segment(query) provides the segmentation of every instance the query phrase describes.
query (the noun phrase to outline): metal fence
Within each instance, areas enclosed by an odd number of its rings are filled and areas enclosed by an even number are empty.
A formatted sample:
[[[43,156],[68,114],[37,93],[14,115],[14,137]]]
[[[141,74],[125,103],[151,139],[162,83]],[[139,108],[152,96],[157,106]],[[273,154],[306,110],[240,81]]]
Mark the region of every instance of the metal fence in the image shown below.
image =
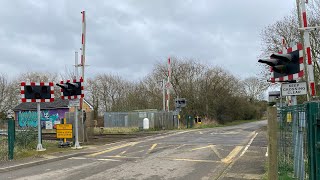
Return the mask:
[[[80,111],[78,114],[78,129],[79,141],[82,142],[87,142],[89,137],[93,135],[94,120],[93,115],[94,115],[93,112],[86,112],[85,118],[83,120],[82,118],[82,114]],[[73,124],[73,132],[75,132],[74,121],[75,123],[75,113],[73,112],[68,112],[66,113],[65,114],[66,122],[70,124]]]
[[[141,111],[139,112],[106,112],[104,115],[104,127],[142,127],[143,125],[143,119],[148,117],[149,121],[149,127],[155,129],[173,129],[177,127],[177,120],[173,112],[153,111]]]
[[[2,161],[7,160],[8,156],[8,151],[7,134],[7,120],[1,120],[0,118],[0,161]]]
[[[307,121],[306,122],[307,114],[307,104],[301,104],[303,105],[290,106],[281,108],[278,112],[279,131],[278,138],[278,165],[279,179],[291,179],[295,178],[300,180],[301,179],[308,179],[308,157]]]

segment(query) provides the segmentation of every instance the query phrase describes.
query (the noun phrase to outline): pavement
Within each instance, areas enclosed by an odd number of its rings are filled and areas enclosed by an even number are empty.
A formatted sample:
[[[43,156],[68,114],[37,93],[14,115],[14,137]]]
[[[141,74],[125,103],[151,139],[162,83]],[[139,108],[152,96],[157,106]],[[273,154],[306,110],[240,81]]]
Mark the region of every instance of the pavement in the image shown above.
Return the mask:
[[[245,153],[241,153],[239,157],[229,165],[229,166],[226,170],[221,177],[221,179],[225,180],[244,179],[261,179],[263,178],[266,171],[266,165],[265,167],[267,155],[267,135],[266,128],[267,127],[257,130],[255,136],[250,143],[249,141],[247,145],[245,148],[248,147]]]
[[[182,179],[186,180],[203,179],[261,179],[265,171],[264,166],[266,158],[265,155],[267,150],[266,133],[265,131],[266,121],[258,121],[234,126],[204,129],[181,130],[139,138],[134,138],[112,143],[102,145],[86,146],[80,150],[74,150],[63,153],[48,154],[38,158],[7,162],[0,165],[0,179],[65,179],[72,180],[77,179]]]

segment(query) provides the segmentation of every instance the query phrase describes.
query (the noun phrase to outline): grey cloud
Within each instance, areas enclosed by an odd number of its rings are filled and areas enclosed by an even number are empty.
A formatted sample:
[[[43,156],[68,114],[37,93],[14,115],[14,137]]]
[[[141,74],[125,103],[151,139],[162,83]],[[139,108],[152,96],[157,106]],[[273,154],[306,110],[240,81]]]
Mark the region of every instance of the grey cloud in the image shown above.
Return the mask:
[[[74,61],[74,51],[81,47],[81,11],[86,9],[87,17],[87,32],[86,61],[91,65],[87,68],[88,76],[92,77],[97,73],[115,73],[132,80],[136,80],[150,73],[154,64],[159,61],[165,62],[168,56],[173,56],[198,59],[203,62],[225,67],[243,77],[253,75],[260,70],[253,64],[260,52],[260,43],[259,34],[262,28],[278,19],[292,10],[295,4],[277,0],[265,1],[257,1],[245,0],[241,1],[209,0],[133,0],[121,1],[115,0],[101,1],[65,1],[19,0],[15,1],[5,0],[0,8],[0,21],[4,22],[0,28],[0,67],[4,67],[6,73],[13,76],[28,69],[36,71],[41,70],[51,72],[63,71],[66,65],[72,68]],[[239,62],[248,62],[251,72]]]

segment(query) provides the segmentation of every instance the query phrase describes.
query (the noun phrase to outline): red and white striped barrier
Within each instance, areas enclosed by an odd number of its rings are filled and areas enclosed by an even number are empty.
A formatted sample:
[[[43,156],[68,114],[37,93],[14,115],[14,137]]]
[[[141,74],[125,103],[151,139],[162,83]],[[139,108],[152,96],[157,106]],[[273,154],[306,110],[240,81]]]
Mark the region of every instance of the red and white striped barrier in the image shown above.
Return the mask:
[[[169,57],[168,60],[168,75],[166,87],[167,91],[166,98],[166,109],[167,111],[171,110],[169,108],[170,95],[171,81],[170,83],[171,75],[171,61]]]
[[[311,96],[315,96],[316,94],[314,78],[314,76],[311,51],[310,40],[309,31],[304,31],[304,46],[306,53],[307,70],[309,87],[310,89],[310,94]],[[303,27],[306,28],[308,27],[308,22],[307,17],[305,4],[308,2],[306,0],[302,0],[301,7],[301,16]]]
[[[80,12],[82,13],[82,33],[81,38],[82,38],[81,42],[82,44],[81,51],[82,49],[81,53],[82,51],[81,58],[81,65],[84,66],[85,66],[85,48],[86,36],[85,38],[86,32],[86,24],[85,15],[85,11]]]

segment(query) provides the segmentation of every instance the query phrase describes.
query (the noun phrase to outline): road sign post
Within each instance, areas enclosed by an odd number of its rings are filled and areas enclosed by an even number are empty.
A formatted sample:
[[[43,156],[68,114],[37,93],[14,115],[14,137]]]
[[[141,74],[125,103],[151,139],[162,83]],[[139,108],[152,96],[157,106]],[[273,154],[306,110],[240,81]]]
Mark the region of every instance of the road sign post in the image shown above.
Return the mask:
[[[43,148],[42,144],[41,135],[41,117],[40,119],[41,115],[40,106],[40,102],[37,102],[37,112],[38,128],[38,140],[37,149],[35,150],[40,151],[44,151],[47,149]]]
[[[57,124],[56,127],[57,130],[56,133],[57,138],[60,138],[58,139],[62,138],[66,139],[67,138],[72,138],[72,124]]]
[[[74,107],[75,115],[75,120],[74,118],[75,124],[75,144],[74,148],[76,149],[80,149],[82,148],[79,143],[79,139],[78,124],[78,107],[80,106],[72,106]],[[77,99],[79,104],[80,104],[79,99]]]

